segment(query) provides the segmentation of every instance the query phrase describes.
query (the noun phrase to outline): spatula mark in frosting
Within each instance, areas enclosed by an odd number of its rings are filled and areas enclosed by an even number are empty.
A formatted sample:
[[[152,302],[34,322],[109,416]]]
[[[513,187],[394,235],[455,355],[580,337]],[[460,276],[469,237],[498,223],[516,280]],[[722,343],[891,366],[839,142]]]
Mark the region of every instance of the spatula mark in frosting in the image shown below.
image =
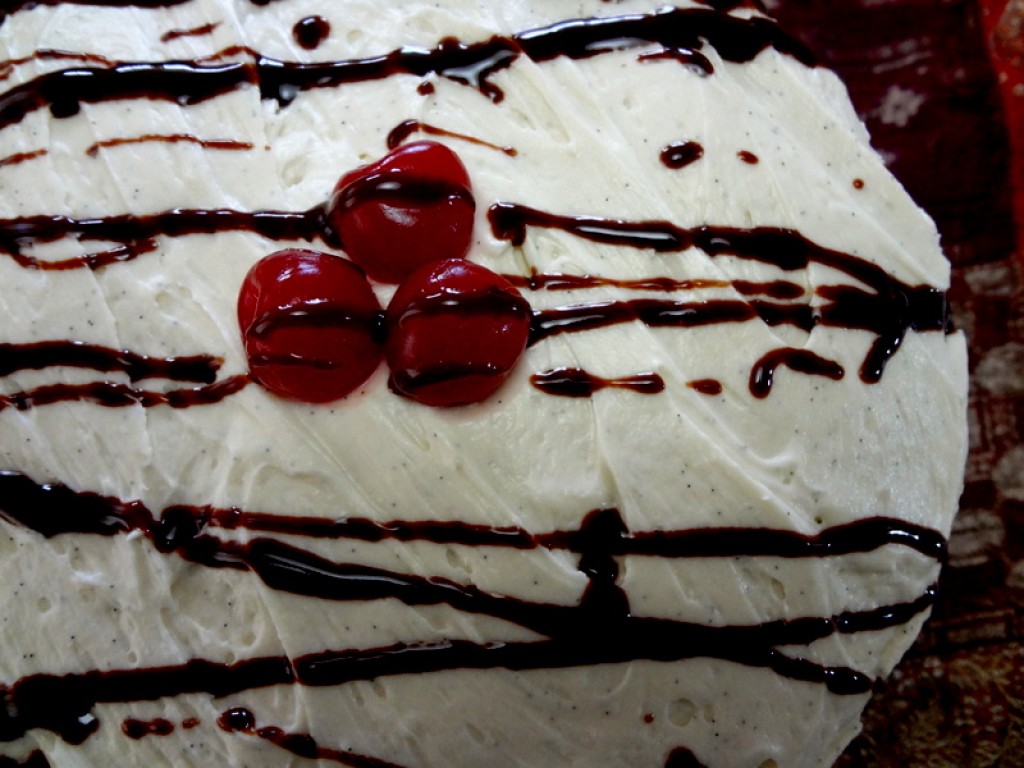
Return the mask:
[[[627,552],[643,556],[725,557],[744,552],[804,557],[831,556],[901,543],[930,556],[941,557],[946,541],[935,531],[881,518],[858,521],[814,536],[794,532],[748,529],[630,532],[615,509],[600,509],[587,514],[578,529],[535,536],[532,546],[557,544],[579,554],[578,566],[589,582],[577,605],[539,603],[485,592],[474,586],[329,560],[292,545],[259,536],[244,543],[220,540],[206,532],[215,515],[205,508],[171,507],[157,518],[142,503],[70,489],[58,484],[40,485],[19,472],[0,472],[0,512],[7,522],[49,537],[71,534],[117,536],[139,532],[158,550],[209,567],[251,571],[273,589],[335,601],[397,600],[409,606],[446,604],[465,613],[497,617],[534,631],[545,638],[537,641],[481,643],[453,640],[362,649],[327,650],[296,658],[265,657],[224,664],[198,659],[176,666],[87,672],[60,676],[39,673],[10,683],[3,692],[8,706],[0,711],[0,740],[14,740],[33,728],[49,729],[71,743],[80,743],[100,726],[90,711],[100,702],[145,701],[197,692],[219,696],[277,684],[335,685],[393,675],[432,673],[464,668],[528,670],[615,663],[637,659],[667,661],[706,656],[771,670],[785,677],[821,684],[840,696],[870,691],[871,679],[859,671],[790,657],[776,649],[781,646],[804,645],[833,634],[873,631],[906,623],[932,605],[934,587],[912,601],[823,617],[808,616],[748,625],[706,626],[689,622],[633,616],[626,593],[618,586],[618,557]],[[445,530],[454,531],[464,546],[484,546],[518,539],[465,523],[415,529],[416,523],[393,523],[376,529],[381,536],[442,541]],[[294,533],[302,518],[280,518]],[[231,517],[235,526],[245,519],[238,513]]]
[[[0,95],[0,128],[16,123],[32,112],[47,106],[56,118],[77,115],[81,104],[141,98],[174,101],[183,106],[199,103],[248,85],[258,86],[262,99],[272,99],[285,107],[302,91],[387,78],[396,75],[413,75],[420,78],[433,74],[476,89],[496,103],[504,99],[504,92],[489,79],[522,56],[539,63],[562,57],[587,59],[627,47],[657,44],[668,50],[700,51],[707,43],[725,60],[737,63],[747,62],[770,47],[811,67],[813,59],[802,45],[784,33],[773,21],[764,17],[738,18],[707,9],[666,7],[651,13],[570,20],[504,37],[498,36],[474,44],[446,38],[432,48],[402,48],[374,57],[327,62],[306,63],[282,61],[251,51],[252,61],[212,65],[194,61],[126,62],[103,68],[86,67],[43,74]]]

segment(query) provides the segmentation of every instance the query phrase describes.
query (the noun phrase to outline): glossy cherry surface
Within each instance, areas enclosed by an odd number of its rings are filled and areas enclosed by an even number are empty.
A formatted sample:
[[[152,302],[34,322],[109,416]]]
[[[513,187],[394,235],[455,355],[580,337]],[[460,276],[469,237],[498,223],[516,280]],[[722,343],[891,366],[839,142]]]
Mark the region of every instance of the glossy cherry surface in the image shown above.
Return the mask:
[[[387,310],[387,329],[386,358],[391,371],[390,386],[396,393],[427,405],[454,406],[480,402],[494,393],[506,379],[525,349],[529,335],[531,315],[528,303],[508,281],[483,266],[461,259],[450,259],[424,266],[411,275],[397,290]]]
[[[338,256],[309,250],[288,249],[266,256],[250,270],[243,282],[238,301],[238,318],[252,377],[269,390],[281,396],[313,403],[329,402],[346,396],[359,387],[378,367],[383,355],[381,335],[381,307],[363,271],[355,264]]]
[[[399,283],[414,270],[427,263],[447,258],[461,258],[467,254],[472,240],[475,205],[466,168],[456,154],[444,145],[433,141],[420,141],[398,147],[376,163],[358,168],[342,177],[335,189],[326,211],[326,218],[332,245],[338,245],[375,280],[387,283]]]

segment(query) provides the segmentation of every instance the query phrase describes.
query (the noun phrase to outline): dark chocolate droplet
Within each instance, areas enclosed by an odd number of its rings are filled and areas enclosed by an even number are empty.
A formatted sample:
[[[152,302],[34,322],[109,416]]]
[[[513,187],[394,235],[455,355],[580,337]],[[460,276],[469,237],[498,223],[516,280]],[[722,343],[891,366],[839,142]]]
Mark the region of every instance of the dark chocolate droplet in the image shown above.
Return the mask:
[[[687,141],[668,145],[662,150],[660,157],[663,164],[672,169],[680,169],[697,161],[703,156],[704,150],[701,144],[694,141]]]
[[[255,726],[255,719],[252,713],[247,709],[241,707],[237,707],[226,711],[219,717],[217,723],[224,730],[229,732],[244,731],[251,731]]]
[[[690,749],[684,747],[680,747],[673,750],[669,755],[665,764],[665,768],[707,768],[704,763],[700,761]]]
[[[695,49],[686,47],[667,47],[658,52],[643,54],[639,57],[641,61],[674,60],[682,64],[700,76],[709,76],[714,74],[714,66],[706,55]]]
[[[330,25],[328,21],[319,15],[314,15],[303,18],[293,26],[293,36],[298,45],[307,50],[314,50],[330,35]]]
[[[710,396],[715,396],[720,395],[723,391],[723,386],[718,380],[712,379],[701,379],[688,382],[686,386],[702,394]]]

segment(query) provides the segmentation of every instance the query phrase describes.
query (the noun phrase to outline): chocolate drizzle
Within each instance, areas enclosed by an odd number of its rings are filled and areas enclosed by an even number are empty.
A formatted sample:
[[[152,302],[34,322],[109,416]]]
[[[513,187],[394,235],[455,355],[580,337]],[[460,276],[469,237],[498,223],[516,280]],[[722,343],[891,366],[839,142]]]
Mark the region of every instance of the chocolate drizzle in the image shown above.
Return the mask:
[[[934,589],[909,602],[824,617],[801,617],[749,625],[712,626],[632,615],[627,596],[618,585],[618,557],[733,557],[737,556],[820,557],[870,551],[884,545],[905,545],[929,557],[942,558],[946,541],[936,531],[885,518],[862,520],[812,535],[780,530],[734,528],[630,532],[615,509],[598,509],[587,516],[578,529],[536,534],[455,523],[328,521],[176,506],[155,517],[142,503],[72,490],[60,484],[41,485],[18,472],[0,472],[0,514],[7,522],[50,537],[72,534],[113,536],[139,532],[158,550],[206,567],[252,571],[272,589],[334,601],[398,600],[408,606],[447,604],[457,610],[504,619],[540,634],[544,640],[516,643],[480,643],[454,640],[366,649],[327,650],[294,659],[267,656],[224,665],[198,658],[179,666],[90,672],[61,676],[38,674],[10,683],[4,692],[7,707],[0,709],[0,740],[14,740],[32,728],[49,729],[71,743],[80,743],[99,726],[90,710],[98,703],[144,701],[202,691],[217,696],[278,684],[334,685],[392,675],[434,672],[461,668],[526,670],[623,662],[632,659],[669,661],[705,656],[771,669],[782,676],[821,684],[840,696],[868,692],[872,680],[854,669],[827,666],[781,653],[777,647],[807,644],[832,634],[870,631],[903,624],[931,606]],[[393,538],[475,546],[550,547],[575,551],[589,584],[576,606],[540,603],[485,592],[474,586],[329,560],[273,538],[255,537],[243,542],[224,541],[210,532],[219,525],[281,530],[320,537],[328,526],[334,535],[369,540]]]
[[[362,648],[325,649],[296,658],[269,655],[228,664],[197,658],[176,666],[94,670],[72,675],[36,674],[0,686],[0,741],[13,741],[35,728],[50,730],[71,744],[82,743],[100,726],[92,710],[100,703],[149,701],[196,692],[218,697],[274,685],[331,686],[379,677],[470,669],[532,670],[645,660],[666,661],[707,657],[768,669],[784,677],[820,684],[837,695],[866,694],[873,681],[863,672],[795,657],[778,648],[805,645],[833,634],[872,631],[905,624],[932,605],[934,587],[908,602],[827,616],[806,616],[757,624],[714,626],[634,615],[619,581],[620,558],[836,557],[900,545],[937,560],[944,558],[946,541],[937,531],[879,516],[812,534],[761,528],[630,531],[615,508],[594,510],[574,529],[540,532],[457,522],[337,520],[176,505],[155,514],[140,502],[37,483],[19,472],[0,472],[0,519],[43,536],[137,534],[157,551],[204,567],[251,572],[271,589],[339,603],[387,600],[410,607],[444,605],[463,613],[498,618],[539,634],[539,641],[493,643],[453,640]],[[308,64],[275,60],[240,46],[197,61],[115,62],[88,54],[40,50],[31,58],[76,60],[91,65],[43,74],[0,95],[0,129],[47,107],[57,119],[76,115],[82,104],[152,98],[190,106],[250,86],[285,107],[303,91],[404,75],[437,76],[475,89],[496,103],[505,95],[492,78],[519,60],[588,59],[613,50],[636,49],[641,60],[674,59],[712,75],[707,46],[729,62],[747,62],[769,47],[813,66],[808,53],[766,18],[734,18],[710,10],[669,8],[647,14],[576,20],[471,44],[446,38],[430,49],[403,48],[370,58]],[[725,254],[793,271],[815,263],[836,269],[867,286],[837,285],[817,289],[824,306],[785,303],[804,296],[804,288],[790,281],[632,280],[535,274],[515,280],[533,290],[566,290],[602,286],[665,292],[731,285],[740,295],[771,298],[690,302],[643,298],[532,311],[531,344],[559,334],[636,321],[655,327],[687,327],[756,320],[810,331],[818,325],[865,330],[877,336],[860,370],[864,382],[877,381],[908,331],[949,331],[945,298],[937,289],[904,284],[868,261],[821,247],[789,229],[704,227],[686,230],[664,222],[628,222],[590,217],[563,217],[503,202],[489,211],[494,234],[521,246],[531,225],[555,228],[592,241],[665,253],[700,248],[712,257]],[[42,270],[98,269],[157,250],[156,238],[246,230],[271,240],[336,241],[319,206],[304,212],[181,209],[152,214],[83,219],[44,215],[0,220],[0,249],[23,268]],[[225,541],[216,531],[241,529],[300,538],[417,541],[440,545],[563,550],[575,554],[588,583],[575,604],[540,603],[484,591],[474,585],[333,560],[265,535]],[[51,385],[0,397],[0,411],[84,399],[109,407],[191,406],[218,402],[248,385],[247,375],[216,380],[220,360],[211,356],[160,358],[68,340],[0,345],[0,377],[21,370],[67,366],[124,374],[133,382],[150,378],[196,382],[198,387],[166,391],[146,390],[116,382]],[[291,734],[272,726],[257,727],[253,713],[234,708],[218,721],[224,730],[252,734],[300,757],[330,760],[357,768],[399,768],[383,760],[320,746],[309,734]],[[534,386],[553,394],[582,398],[607,387],[654,394],[666,385],[656,373],[607,380],[578,369],[559,369],[534,375]],[[773,350],[754,365],[749,388],[759,398],[768,394],[778,364],[812,375],[842,377],[838,364],[801,349]],[[151,8],[176,6],[185,0],[13,0],[0,9],[0,19],[23,8],[60,3]],[[83,256],[49,262],[31,255],[32,246],[66,238],[111,246]],[[146,141],[189,142],[210,149],[249,149],[251,145],[176,134],[105,140],[89,149]],[[514,155],[516,150],[409,120],[388,136],[389,147],[420,131],[467,140]],[[703,148],[692,141],[664,148],[662,163],[680,169],[699,158]],[[126,720],[121,728],[131,739],[171,732],[173,722]],[[300,44],[313,49],[327,34],[324,25],[309,25],[295,31]],[[666,768],[698,768],[694,753],[679,747],[667,757]],[[0,765],[49,766],[38,750],[21,764],[0,757]],[[416,188],[412,192],[426,197],[461,195],[461,190]],[[722,392],[714,379],[688,384],[707,395]],[[23,162],[46,151],[4,157],[0,166]],[[23,59],[0,63],[0,77],[5,77]],[[393,190],[370,186],[355,189],[359,196]],[[241,54],[248,60],[214,65],[213,60]],[[732,9],[743,2],[708,2],[714,9]],[[215,24],[173,34],[208,34]]]
[[[215,404],[235,394],[245,387],[250,381],[248,375],[236,375],[206,386],[165,391],[143,390],[119,383],[106,381],[83,384],[60,384],[46,385],[28,390],[0,396],[0,411],[10,408],[22,411],[37,407],[63,402],[74,402],[89,401],[105,407],[119,407],[140,406],[146,408],[161,406],[180,408]]]
[[[531,376],[530,381],[535,387],[548,394],[566,397],[589,397],[599,390],[609,388],[627,390],[643,394],[654,394],[664,391],[665,383],[661,376],[654,373],[641,373],[630,376],[617,378],[603,378],[578,368],[568,368],[562,367],[541,372]]]
[[[222,363],[220,359],[206,355],[159,358],[77,341],[48,341],[24,344],[0,343],[0,377],[22,370],[32,369],[36,370],[54,366],[67,366],[91,369],[104,372],[119,371],[126,373],[132,382],[150,378],[163,378],[175,381],[191,381],[211,385],[216,379],[216,373]]]
[[[717,379],[699,379],[687,382],[687,387],[708,396],[715,396],[720,395],[723,391],[723,386]]]
[[[402,122],[389,132],[386,140],[386,144],[389,150],[395,149],[411,136],[417,132],[457,139],[498,151],[511,157],[515,157],[518,153],[514,147],[501,146],[469,135],[452,131],[413,119],[409,119]]]
[[[160,41],[165,43],[177,39],[185,37],[192,37],[210,35],[220,24],[220,22],[211,22],[206,24],[191,28],[183,29],[173,29],[161,35]]]
[[[608,285],[638,290],[669,291],[731,285],[743,296],[768,296],[764,298],[687,301],[649,298],[598,302],[532,311],[530,343],[535,344],[555,334],[579,332],[627,322],[641,322],[651,327],[693,328],[706,325],[760,320],[770,326],[789,325],[810,333],[817,325],[870,331],[876,336],[859,370],[864,383],[877,382],[908,331],[951,331],[949,312],[944,293],[928,286],[904,284],[870,261],[818,245],[793,230],[762,227],[748,229],[708,226],[685,229],[664,221],[629,221],[579,216],[562,216],[511,203],[496,203],[487,212],[495,236],[522,246],[529,227],[554,228],[595,242],[667,253],[699,248],[712,257],[730,255],[794,272],[816,262],[844,273],[865,285],[822,285],[815,290],[825,304],[788,303],[804,294],[802,286],[784,279],[770,282],[677,280],[660,277],[631,280],[535,273],[509,280],[532,290],[565,290]],[[156,249],[156,237],[246,230],[273,240],[323,240],[332,244],[338,239],[326,223],[323,205],[303,212],[178,209],[150,215],[79,219],[63,216],[34,216],[0,220],[0,245],[21,267],[48,270],[103,267]],[[772,374],[779,363],[804,373],[838,379],[843,375],[839,364],[792,351],[774,352],[754,364],[750,382],[751,393],[761,398],[770,393]],[[51,242],[66,237],[116,244],[108,250],[62,261],[43,261],[23,252],[24,243]],[[396,189],[388,174],[378,174],[350,186],[330,204],[344,209],[370,196],[394,194]],[[78,390],[80,395],[108,404],[173,402],[147,393],[128,392],[115,383]],[[0,400],[0,407],[24,407],[74,397],[76,390],[67,387],[23,393]],[[401,186],[401,194],[417,199],[454,199],[469,194],[464,188],[422,184]],[[213,402],[205,395],[237,391],[227,384],[197,397],[199,402]]]
[[[40,750],[34,750],[23,760],[18,760],[5,756],[0,756],[0,768],[52,768],[44,753]]]
[[[725,287],[729,285],[729,281],[719,280],[695,279],[680,280],[664,277],[655,277],[635,279],[621,279],[590,275],[579,275],[556,273],[540,273],[535,271],[528,275],[520,275],[504,274],[504,278],[517,287],[532,290],[566,291],[604,287],[614,287],[640,291],[667,292]]]
[[[843,379],[844,369],[836,362],[825,358],[807,349],[793,348],[782,348],[771,351],[758,360],[751,372],[749,382],[750,391],[755,397],[764,398],[769,395],[773,385],[775,373],[779,365],[785,365],[793,370],[810,375],[822,376],[834,380]]]
[[[209,234],[230,231],[249,231],[272,240],[311,240],[325,232],[322,206],[303,212],[256,211],[244,212],[224,209],[202,210],[178,209],[147,215],[117,215],[108,217],[81,219],[65,216],[40,215],[0,220],[0,251],[9,255],[23,268],[56,271],[85,268],[97,269],[116,263],[131,260],[156,249],[156,236],[176,237],[194,234]],[[106,251],[58,261],[44,261],[23,253],[25,244],[53,242],[68,237],[88,241],[118,243]]]
[[[808,333],[818,326],[866,330],[876,336],[859,370],[864,383],[877,382],[908,331],[951,331],[949,312],[944,293],[928,286],[909,286],[867,260],[818,245],[795,231],[764,227],[747,229],[707,226],[685,229],[663,221],[628,221],[580,216],[561,216],[510,203],[496,203],[487,213],[495,236],[521,246],[530,227],[555,228],[595,242],[667,253],[699,248],[712,257],[730,255],[794,272],[816,262],[844,273],[865,285],[822,285],[815,290],[825,304],[788,303],[805,292],[799,284],[782,280],[767,282],[734,281],[730,284],[743,296],[768,296],[763,298],[690,301],[648,298],[590,303],[532,311],[530,343],[535,344],[555,334],[579,332],[625,322],[641,322],[649,326],[685,328],[759,320],[771,326],[790,325]],[[325,222],[323,205],[304,212],[181,209],[142,216],[125,215],[88,219],[59,216],[37,216],[0,220],[0,245],[21,267],[51,270],[82,268],[96,269],[156,249],[155,237],[231,231],[251,231],[272,240],[337,240]],[[512,283],[535,290],[565,290],[608,285],[638,290],[669,291],[730,285],[723,281],[676,280],[658,277],[635,280],[534,273],[525,277],[509,276]],[[800,353],[776,351],[754,364],[750,382],[751,393],[762,398],[770,392],[772,374],[779,363],[797,371],[837,379],[843,375],[839,364]],[[105,251],[62,261],[42,261],[23,252],[23,243],[48,242],[65,237],[117,244]],[[385,173],[354,185],[330,204],[345,207],[373,195],[394,193],[393,181]],[[82,395],[105,403],[160,402],[149,395],[129,393],[116,385],[108,385],[81,391]],[[72,397],[74,389],[49,389],[5,398],[0,407],[20,407]],[[467,194],[463,188],[432,185],[403,186],[400,191],[417,199],[449,199]]]
[[[351,751],[325,747],[321,746],[310,734],[290,733],[277,726],[267,726],[257,727],[255,717],[252,712],[244,708],[239,707],[223,712],[217,723],[221,729],[232,733],[236,732],[254,735],[286,751],[303,758],[333,762],[352,768],[402,768],[396,764],[370,756],[358,754]]]
[[[680,747],[673,750],[667,758],[665,763],[664,768],[707,768],[704,763],[700,761],[690,749],[684,747]]]
[[[100,149],[142,143],[165,143],[169,144],[184,143],[189,143],[197,145],[205,149],[218,150],[249,150],[253,148],[252,143],[226,139],[204,139],[188,134],[146,134],[141,136],[107,139],[96,142],[86,149],[86,154],[93,157],[97,155]]]
[[[38,149],[25,152],[16,153],[0,158],[0,168],[8,166],[17,165],[30,160],[47,155],[48,151],[45,149]]]
[[[497,36],[473,44],[445,38],[434,48],[402,48],[371,58],[315,63],[285,62],[252,52],[252,61],[213,65],[184,61],[120,63],[108,68],[79,68],[43,74],[0,95],[0,128],[17,122],[33,111],[47,106],[56,118],[76,115],[81,104],[135,98],[175,101],[184,106],[201,102],[247,85],[258,85],[261,96],[287,106],[301,91],[380,79],[402,74],[424,77],[433,73],[476,89],[495,102],[503,100],[503,92],[488,79],[522,56],[539,63],[562,57],[585,59],[623,48],[655,43],[668,51],[689,51],[691,64],[705,44],[712,46],[725,61],[747,62],[769,47],[813,66],[811,54],[772,21],[762,17],[740,18],[701,8],[667,8],[644,14],[570,20],[506,37]],[[157,7],[168,3],[139,0],[136,4]]]
[[[877,335],[859,371],[864,383],[876,383],[909,330],[952,332],[949,309],[944,292],[926,285],[911,286],[899,280],[871,261],[813,243],[795,230],[766,227],[744,229],[703,225],[688,230],[664,221],[626,221],[584,216],[562,216],[511,203],[492,204],[488,214],[494,236],[522,246],[529,227],[553,228],[599,243],[645,249],[661,253],[698,248],[710,256],[729,255],[774,266],[785,271],[803,270],[813,263],[831,267],[864,284],[870,291],[853,285],[823,285],[815,292],[828,303],[818,307],[761,301],[739,302],[724,299],[699,303],[647,300],[615,301],[535,312],[533,343],[554,334],[588,329],[637,320],[651,326],[689,327],[724,322],[744,322],[758,317],[769,325],[791,325],[808,332],[818,325],[869,331]]]

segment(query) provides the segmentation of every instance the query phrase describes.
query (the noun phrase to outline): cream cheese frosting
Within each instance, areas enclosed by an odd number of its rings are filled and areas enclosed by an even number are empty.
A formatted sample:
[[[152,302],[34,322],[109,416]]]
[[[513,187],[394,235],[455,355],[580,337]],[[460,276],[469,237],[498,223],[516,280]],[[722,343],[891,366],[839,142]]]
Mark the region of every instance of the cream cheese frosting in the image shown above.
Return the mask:
[[[830,766],[854,736],[873,681],[890,673],[927,618],[958,497],[966,448],[966,351],[945,310],[949,271],[933,224],[883,167],[840,82],[760,12],[742,3],[514,2],[169,0],[129,2],[12,3],[0,27],[0,577],[2,585],[0,759],[16,765],[300,766],[312,761],[379,768],[474,766]],[[281,398],[252,381],[235,307],[244,276],[265,255],[289,246],[337,252],[319,217],[341,175],[423,137],[452,148],[467,168],[476,205],[469,259],[510,280],[530,304],[531,340],[506,384],[480,404],[430,408],[391,391],[385,365],[348,397],[322,405]],[[372,283],[383,307],[396,287]]]

